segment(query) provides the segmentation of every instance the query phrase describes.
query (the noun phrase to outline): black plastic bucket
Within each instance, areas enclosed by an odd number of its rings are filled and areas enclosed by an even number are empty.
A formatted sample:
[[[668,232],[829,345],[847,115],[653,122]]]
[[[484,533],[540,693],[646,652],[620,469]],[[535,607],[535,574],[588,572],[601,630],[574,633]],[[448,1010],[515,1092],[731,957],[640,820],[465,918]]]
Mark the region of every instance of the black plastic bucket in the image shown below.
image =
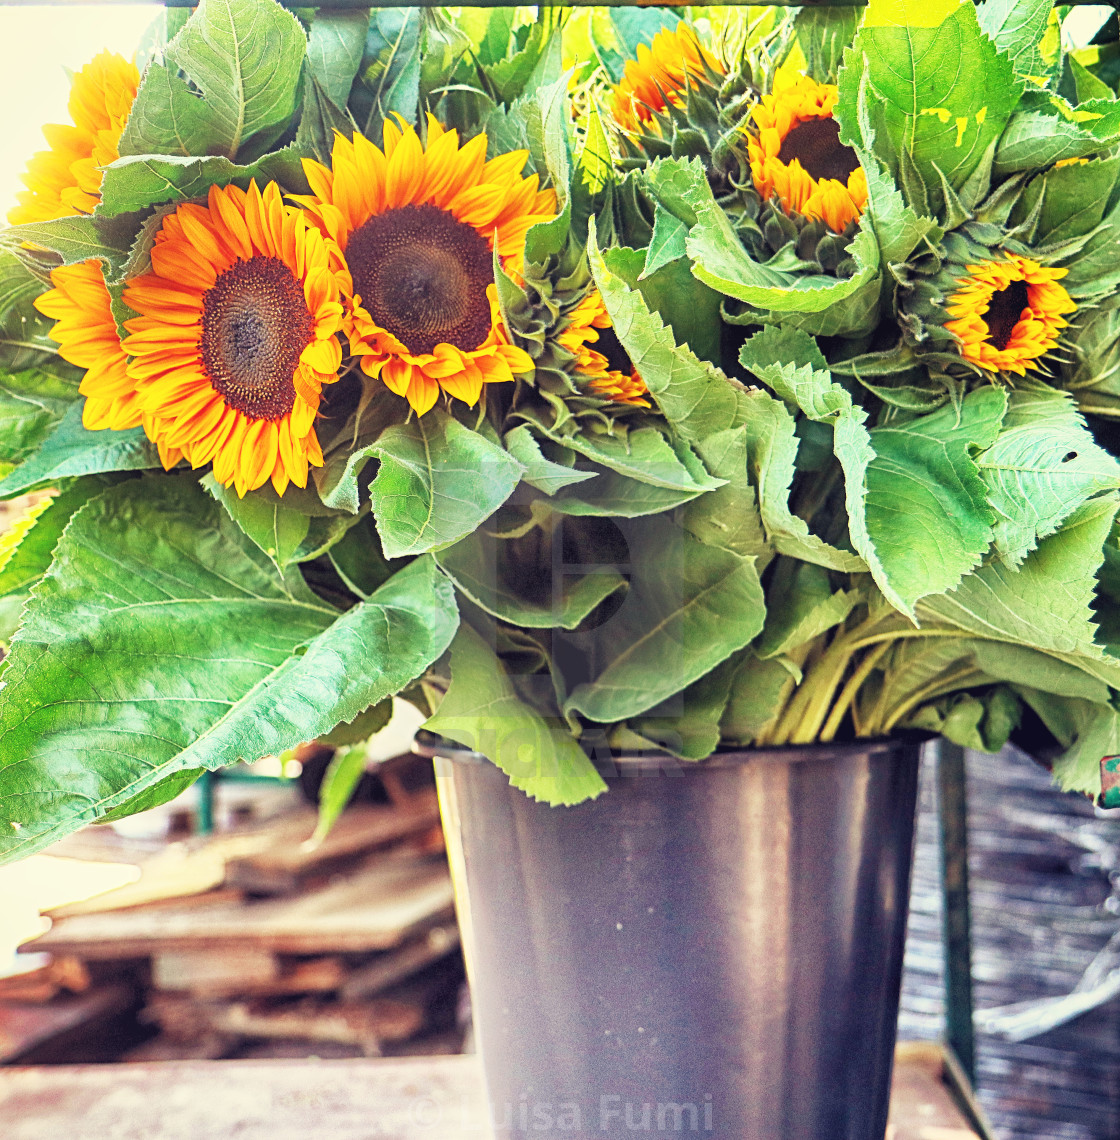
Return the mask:
[[[497,1140],[523,1136],[620,1138],[700,1132],[724,1140],[883,1140],[887,1118],[908,899],[920,743],[893,741],[721,753],[695,765],[660,757],[615,758],[607,795],[573,808],[548,808],[512,789],[501,772],[476,754],[420,745],[434,757],[471,985],[475,1023]]]

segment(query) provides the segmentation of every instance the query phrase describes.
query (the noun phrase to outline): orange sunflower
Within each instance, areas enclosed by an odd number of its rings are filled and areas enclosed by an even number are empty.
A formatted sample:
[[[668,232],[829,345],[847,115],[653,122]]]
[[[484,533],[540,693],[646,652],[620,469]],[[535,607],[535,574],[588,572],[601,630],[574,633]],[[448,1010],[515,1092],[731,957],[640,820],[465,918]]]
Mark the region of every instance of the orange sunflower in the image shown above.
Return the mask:
[[[1026,366],[1057,346],[1058,332],[1069,324],[1063,317],[1077,308],[1069,293],[1056,282],[1067,274],[1067,269],[1046,268],[1030,258],[1006,252],[1002,261],[989,261],[967,266],[967,276],[958,279],[958,290],[947,299],[945,306],[952,319],[943,326],[959,339],[962,356],[981,368],[993,372],[1006,371],[1024,375]]]
[[[598,291],[593,291],[585,297],[569,315],[567,327],[556,338],[556,342],[575,356],[574,369],[577,377],[592,394],[611,402],[649,408],[648,388],[636,369],[631,364],[629,372],[612,367],[608,356],[590,347],[594,343],[599,342],[599,330],[611,328],[612,323]]]
[[[20,204],[8,213],[8,222],[14,225],[91,212],[100,203],[101,169],[119,157],[119,141],[136,94],[140,76],[134,63],[104,51],[74,75],[69,103],[73,125],[49,124],[43,130],[51,149],[35,154],[22,177],[28,189],[17,196]]]
[[[60,344],[59,356],[86,371],[78,391],[86,398],[83,410],[83,425],[90,430],[108,429],[123,430],[137,426],[143,417],[135,386],[127,372],[127,356],[122,348],[107,289],[99,261],[91,260],[83,263],[55,268],[51,273],[52,289],[35,299],[35,307],[46,316],[55,320],[50,336]]]
[[[429,114],[426,148],[412,127],[385,121],[382,150],[356,132],[352,141],[336,134],[331,169],[306,159],[303,164],[314,195],[296,198],[346,256],[340,276],[349,303],[343,323],[352,354],[361,358],[361,369],[404,398],[421,416],[433,406],[442,391],[473,406],[487,383],[510,381],[534,367],[529,355],[509,342],[499,311],[493,277],[493,252],[514,273],[520,266],[525,234],[531,226],[556,216],[556,192],[538,189],[538,176],[520,177],[528,152],[516,151],[486,161],[487,137],[481,134],[460,146],[456,130],[446,130]]]
[[[669,105],[680,107],[684,105],[683,93],[689,84],[703,80],[713,73],[721,76],[727,73],[724,64],[702,46],[693,28],[682,21],[673,31],[665,27],[655,35],[650,45],[639,44],[636,51],[636,59],[626,62],[622,78],[614,89],[612,100],[612,114],[619,126],[633,134],[648,130],[660,131],[655,116],[664,113]]]
[[[151,252],[152,272],[129,282],[123,298],[140,316],[125,323],[130,334],[123,343],[148,433],[160,446],[166,467],[184,455],[195,468],[211,461],[217,481],[242,495],[270,480],[281,495],[290,483],[306,486],[309,465],[322,465],[322,454],[314,426],[323,385],[335,381],[342,354],[337,336],[343,311],[329,243],[296,207],[285,206],[274,182],[261,192],[254,181],[246,192],[234,187],[211,187],[207,206],[185,203],[164,219]]]
[[[867,202],[867,181],[854,150],[840,142],[839,126],[832,114],[839,94],[836,85],[822,84],[802,75],[788,75],[778,72],[773,92],[752,109],[752,118],[758,132],[748,135],[748,152],[754,185],[765,201],[776,195],[785,211],[795,211],[809,218],[820,219],[838,233],[860,216]]]

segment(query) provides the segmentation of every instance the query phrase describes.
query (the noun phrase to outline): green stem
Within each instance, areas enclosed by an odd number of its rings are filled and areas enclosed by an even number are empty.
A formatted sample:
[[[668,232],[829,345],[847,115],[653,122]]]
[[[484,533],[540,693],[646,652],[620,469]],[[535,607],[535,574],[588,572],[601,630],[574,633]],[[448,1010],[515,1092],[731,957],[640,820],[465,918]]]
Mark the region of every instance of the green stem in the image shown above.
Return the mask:
[[[865,656],[844,687],[836,701],[820,733],[820,742],[829,742],[833,740],[847,710],[854,699],[859,689],[885,654],[892,648],[892,642],[885,642]]]
[[[776,744],[802,744],[811,742],[825,715],[833,694],[841,681],[850,661],[851,651],[844,636],[839,636],[831,644],[807,675],[787,710],[777,736]]]

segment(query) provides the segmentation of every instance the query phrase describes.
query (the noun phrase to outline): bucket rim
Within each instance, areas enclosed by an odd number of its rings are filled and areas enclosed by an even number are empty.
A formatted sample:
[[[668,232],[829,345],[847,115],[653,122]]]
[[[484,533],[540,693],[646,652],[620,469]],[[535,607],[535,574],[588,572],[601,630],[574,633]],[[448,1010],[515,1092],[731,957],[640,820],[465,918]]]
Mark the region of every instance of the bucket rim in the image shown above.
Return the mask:
[[[936,737],[933,733],[910,732],[889,737],[850,741],[746,748],[719,748],[707,757],[699,760],[686,760],[662,750],[616,751],[603,742],[588,753],[595,766],[605,775],[620,775],[630,772],[676,769],[683,772],[738,767],[750,764],[783,764],[833,761],[860,756],[869,757],[896,756],[900,758],[921,748]],[[422,729],[413,738],[412,753],[431,759],[441,759],[459,763],[492,765],[486,755]]]

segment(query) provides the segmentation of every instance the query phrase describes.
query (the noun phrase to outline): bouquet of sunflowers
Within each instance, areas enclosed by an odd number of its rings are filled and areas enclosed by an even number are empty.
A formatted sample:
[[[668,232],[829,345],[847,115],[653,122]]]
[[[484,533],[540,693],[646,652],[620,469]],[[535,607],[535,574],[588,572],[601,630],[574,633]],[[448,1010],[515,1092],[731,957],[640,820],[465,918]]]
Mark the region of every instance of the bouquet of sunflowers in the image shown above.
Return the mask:
[[[386,721],[395,694],[421,706],[433,731],[485,753],[530,797],[570,805],[603,792],[596,754],[649,748],[696,760],[723,746],[802,744],[919,730],[992,751],[1013,735],[1052,761],[1062,786],[1099,795],[1101,757],[1120,751],[1120,469],[1114,425],[1120,412],[1120,109],[1108,50],[1069,53],[1047,1],[873,0],[869,8],[641,9],[286,10],[272,0],[207,0],[157,20],[131,62],[103,54],[74,76],[71,125],[51,127],[0,242],[0,497],[40,492],[2,543],[0,582],[6,653],[0,702],[0,851],[16,858],[91,820],[119,817],[170,799],[206,770],[324,738],[352,757]]]

